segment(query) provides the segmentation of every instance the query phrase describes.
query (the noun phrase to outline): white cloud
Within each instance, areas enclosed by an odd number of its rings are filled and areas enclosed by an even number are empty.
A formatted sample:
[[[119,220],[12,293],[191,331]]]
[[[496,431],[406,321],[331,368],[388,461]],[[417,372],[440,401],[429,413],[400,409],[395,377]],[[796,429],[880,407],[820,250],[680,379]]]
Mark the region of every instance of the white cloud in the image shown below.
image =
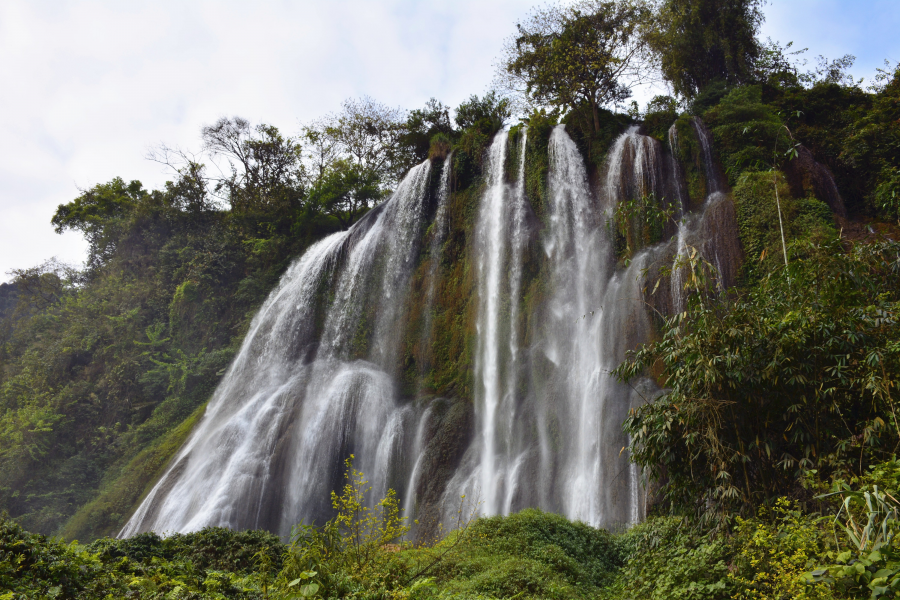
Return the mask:
[[[80,189],[118,177],[142,180],[147,188],[161,185],[166,177],[160,166],[143,159],[148,148],[160,142],[196,149],[200,127],[224,115],[240,115],[294,132],[299,124],[336,109],[344,98],[365,94],[391,105],[414,109],[433,96],[454,107],[472,93],[482,93],[489,85],[499,47],[533,3],[514,0],[413,0],[275,1],[264,2],[159,0],[151,2],[5,0],[0,6],[0,178],[0,281],[8,269],[31,266],[53,255],[75,264],[83,260],[84,244],[76,234],[54,235],[49,221],[57,205],[72,200]],[[889,2],[854,3],[831,1],[794,0],[765,7],[769,19],[763,33],[784,41],[791,40],[833,57],[849,52],[863,57],[874,51],[873,66],[884,57],[899,58],[895,38],[900,10]]]
[[[900,38],[896,35],[900,27],[900,4],[893,0],[870,0],[853,2],[846,0],[773,0],[765,8],[766,21],[762,28],[762,38],[770,37],[782,44],[794,41],[793,49],[809,48],[805,55],[809,62],[808,68],[813,68],[817,55],[822,55],[829,59],[835,59],[850,54],[858,57],[852,72],[857,78],[864,77],[869,82],[875,73],[875,69],[882,66],[885,58],[896,64],[900,59]]]

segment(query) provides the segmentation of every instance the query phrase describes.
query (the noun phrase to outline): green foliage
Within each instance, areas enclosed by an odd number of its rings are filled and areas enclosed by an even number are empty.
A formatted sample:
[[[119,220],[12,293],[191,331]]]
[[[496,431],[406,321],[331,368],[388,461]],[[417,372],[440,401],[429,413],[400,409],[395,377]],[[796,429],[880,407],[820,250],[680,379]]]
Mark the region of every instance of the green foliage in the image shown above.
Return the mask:
[[[564,573],[576,581],[601,586],[621,562],[619,550],[613,536],[604,530],[596,529],[580,522],[572,522],[558,515],[534,509],[528,509],[507,517],[495,517],[480,519],[471,525],[469,547],[476,549],[487,549],[493,554],[524,555],[545,563]]]
[[[458,188],[466,188],[474,185],[482,170],[485,151],[494,136],[503,126],[505,122],[511,115],[509,100],[499,97],[493,90],[480,98],[474,94],[457,108],[455,120],[461,132],[453,148],[453,171]]]
[[[447,135],[443,133],[436,133],[430,140],[427,158],[434,160],[443,160],[447,158],[451,151],[452,145],[451,138]]]
[[[234,532],[220,528],[208,528],[195,533],[161,538],[154,533],[143,534],[127,540],[102,539],[88,546],[69,544],[26,532],[4,515],[0,517],[0,592],[5,600],[36,597],[93,599],[110,598],[216,598],[253,599],[265,597],[253,558],[254,553],[267,555],[274,568],[279,568],[283,546],[277,538],[265,532]]]
[[[410,112],[405,126],[406,132],[401,139],[400,144],[410,149],[412,156],[412,162],[417,163],[436,156],[432,152],[436,138],[443,140],[450,144],[455,134],[449,115],[449,108],[432,97],[422,109],[417,109]],[[441,158],[445,157],[446,153],[439,156]]]
[[[871,100],[871,109],[859,113],[859,118],[843,131],[841,158],[857,172],[861,171],[864,179],[858,184],[863,186],[865,201],[874,212],[890,220],[896,219],[898,170],[900,166],[900,105],[900,67],[890,74],[884,73],[887,82]]]
[[[700,600],[726,598],[736,591],[734,583],[728,578],[732,550],[726,540],[710,539],[696,534],[682,519],[675,517],[650,518],[625,533],[620,542],[627,561],[614,582],[602,597],[607,598],[647,598],[651,600],[683,599]]]
[[[393,489],[371,509],[365,503],[372,490],[362,473],[353,468],[353,454],[345,462],[345,483],[341,494],[331,493],[332,506],[337,513],[335,522],[340,533],[342,545],[350,556],[353,569],[363,569],[376,557],[379,550],[386,545],[404,536],[409,530],[400,514],[399,502]]]
[[[872,86],[864,91],[845,71],[853,61],[850,55],[830,62],[820,57],[819,68],[803,75],[782,56],[774,61],[779,64],[766,79],[762,87],[764,101],[784,115],[791,115],[791,128],[795,137],[811,150],[815,158],[829,167],[850,212],[862,212],[893,220],[890,205],[885,213],[884,201],[889,199],[877,191],[881,185],[888,184],[884,189],[890,197],[892,171],[896,166],[898,131],[896,102],[898,95],[896,68],[889,65],[878,73]]]
[[[89,245],[88,265],[93,268],[97,268],[108,260],[116,250],[116,246],[125,218],[140,201],[146,199],[147,193],[139,181],[133,181],[127,184],[120,178],[116,178],[106,184],[100,184],[87,191],[70,203],[59,206],[51,221],[57,233],[61,233],[66,230],[75,230],[82,233]]]
[[[58,532],[67,539],[92,539],[99,536],[114,535],[120,530],[126,518],[151,489],[182,445],[205,410],[205,403],[196,409],[190,416],[173,428],[160,434],[123,466],[112,465],[101,482],[96,496],[78,508]]]
[[[727,85],[726,81],[720,80],[715,80],[701,89],[697,95],[693,97],[689,105],[691,115],[702,116],[710,109],[716,106],[733,88]]]
[[[631,454],[652,478],[662,481],[662,494],[673,510],[689,510],[720,523],[732,511],[745,512],[785,494],[796,495],[806,475],[814,471],[820,479],[861,474],[867,466],[885,459],[900,440],[894,400],[900,356],[896,342],[900,288],[900,247],[892,242],[843,248],[835,241],[794,245],[790,267],[780,266],[741,295],[718,304],[694,302],[688,312],[667,321],[663,338],[636,351],[615,373],[627,379],[659,367],[667,394],[631,412],[624,426],[631,437]]]
[[[755,64],[762,52],[756,35],[763,20],[760,0],[665,0],[660,6],[647,36],[648,41],[657,55],[663,75],[678,95],[690,98],[715,81],[720,80],[730,84],[750,82],[753,78]]]
[[[283,568],[276,579],[276,587],[290,594],[295,587],[302,598],[320,593],[324,597],[343,597],[352,593],[367,592],[380,597],[401,586],[403,571],[394,550],[400,547],[392,544],[410,532],[400,511],[396,495],[392,489],[372,507],[369,503],[371,491],[364,474],[354,469],[352,454],[345,462],[345,482],[340,494],[332,490],[331,499],[336,516],[321,527],[300,524],[293,529],[290,545],[286,549]]]
[[[638,198],[617,203],[611,222],[607,225],[614,227],[614,233],[617,255],[622,258],[629,259],[640,249],[662,241],[666,225],[673,221],[676,207],[664,204],[664,199],[658,199],[652,194]]]
[[[776,149],[776,137],[783,133],[781,120],[774,108],[762,102],[762,89],[758,86],[733,88],[717,105],[706,112],[703,117],[713,136],[715,145],[731,185],[735,185],[738,177],[743,171],[771,168]],[[788,143],[782,142],[785,149]]]
[[[780,497],[769,515],[769,510],[761,509],[759,519],[745,520],[738,517],[735,534],[737,550],[732,562],[733,568],[728,577],[738,591],[733,598],[759,600],[785,598],[794,598],[800,600],[823,599],[833,597],[828,586],[815,582],[807,582],[803,576],[827,550],[827,534],[817,521],[805,515],[786,499]]]
[[[600,588],[611,580],[612,575],[622,560],[615,538],[605,531],[592,528],[582,523],[573,523],[559,516],[531,509],[513,515],[481,519],[472,523],[461,542],[445,557],[434,571],[434,583],[440,592],[437,597],[464,598],[481,597],[510,598],[579,598],[594,597]],[[453,539],[452,537],[435,547],[435,551]]]
[[[773,600],[787,598],[810,599],[827,599],[836,597],[828,584],[803,581],[809,571],[830,551],[828,531],[820,518],[805,514],[783,497],[777,501],[773,509],[762,509],[757,517],[745,519],[738,517],[732,532],[704,533],[681,517],[653,517],[622,535],[619,542],[626,555],[625,565],[619,570],[613,583],[603,591],[602,598],[648,598],[652,600],[674,598],[698,600],[741,599]]]
[[[190,560],[196,569],[232,572],[242,574],[249,574],[257,570],[260,552],[267,557],[271,568],[277,570],[281,568],[285,545],[273,534],[262,531],[235,531],[220,527],[207,527],[197,532],[185,534],[171,534],[164,538],[153,532],[143,533],[127,539],[102,538],[85,547],[89,552],[97,554],[105,560],[126,557],[135,562],[149,561],[153,556],[169,560]]]
[[[669,96],[655,96],[647,105],[643,118],[643,127],[647,134],[655,138],[661,142],[666,143],[670,126],[675,122],[678,116],[677,103],[675,99]]]
[[[500,75],[510,90],[522,90],[533,105],[573,110],[584,103],[592,110],[594,134],[600,131],[598,109],[604,105],[617,103],[630,96],[630,90],[624,80],[640,77],[643,57],[643,41],[639,33],[640,25],[647,15],[646,7],[640,2],[607,2],[596,0],[585,0],[570,6],[551,6],[535,10],[526,22],[517,24],[518,33],[507,42]]]
[[[820,239],[833,239],[837,233],[834,229],[832,212],[825,203],[814,198],[794,199],[782,173],[776,172],[747,171],[741,174],[733,191],[741,244],[747,259],[745,266],[751,279],[767,272],[781,254],[781,242],[775,194],[776,181],[785,228],[785,236],[788,241],[809,237]]]
[[[855,490],[843,482],[836,485],[840,491],[822,497],[839,496],[841,501],[839,509],[834,517],[836,549],[819,558],[831,562],[829,566],[821,567],[804,574],[804,580],[810,584],[827,585],[852,597],[867,595],[871,598],[895,597],[900,589],[900,552],[895,541],[900,527],[898,512],[900,505],[896,498],[871,482],[878,479],[888,470],[891,474],[892,483],[896,483],[897,463],[896,459],[878,467],[866,478],[872,490],[861,489]],[[838,538],[838,529],[842,535]]]
[[[309,201],[324,212],[334,215],[344,230],[365,213],[368,207],[384,196],[381,186],[382,182],[377,173],[346,159],[337,159],[326,167],[309,192]]]
[[[885,218],[893,220],[896,219],[900,223],[900,184],[900,169],[894,168],[888,168],[880,176],[881,181],[876,188],[875,193],[875,199],[876,207]]]
[[[459,105],[455,112],[455,120],[459,128],[463,130],[477,129],[487,135],[491,135],[500,129],[504,123],[511,115],[510,105],[507,99],[499,97],[495,92],[491,91],[480,98],[474,95]]]
[[[262,124],[252,127],[248,121],[239,117],[223,118],[201,130],[205,149],[211,156],[225,158],[230,164],[230,173],[215,182],[216,191],[224,195],[235,213],[285,212],[298,209],[303,201],[301,148],[297,140],[283,136],[275,126]],[[196,196],[203,197],[203,186]]]

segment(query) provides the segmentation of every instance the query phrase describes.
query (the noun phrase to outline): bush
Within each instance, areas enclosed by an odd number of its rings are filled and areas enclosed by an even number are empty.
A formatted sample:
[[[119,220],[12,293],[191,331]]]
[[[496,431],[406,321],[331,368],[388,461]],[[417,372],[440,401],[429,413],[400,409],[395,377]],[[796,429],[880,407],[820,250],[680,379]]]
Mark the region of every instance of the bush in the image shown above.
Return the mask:
[[[807,583],[802,576],[816,565],[816,561],[827,549],[827,533],[814,518],[804,515],[789,499],[781,498],[776,503],[772,513],[766,509],[761,509],[758,519],[744,520],[738,517],[736,532],[736,551],[729,577],[739,590],[733,597],[739,599],[764,600],[786,598],[801,600],[832,598],[831,590],[822,583]]]
[[[782,495],[811,501],[804,487],[810,474],[823,481],[860,475],[867,466],[884,461],[899,441],[900,429],[893,397],[900,366],[900,243],[888,242],[843,248],[836,239],[819,245],[812,243],[795,244],[791,264],[779,267],[741,295],[714,305],[693,300],[687,313],[667,321],[663,338],[636,351],[615,373],[628,379],[661,367],[660,380],[669,390],[659,398],[631,412],[624,425],[631,438],[631,454],[651,478],[662,482],[661,493],[673,511],[686,510],[711,521],[726,522],[732,512],[753,514],[757,506],[769,504]]]
[[[712,133],[715,146],[730,184],[735,185],[741,173],[748,170],[759,170],[771,165],[776,155],[776,139],[780,138],[782,153],[789,147],[780,117],[772,107],[762,102],[762,89],[758,86],[735,87],[716,105],[704,113],[703,118]]]
[[[768,271],[771,264],[784,263],[778,212],[775,194],[776,180],[786,243],[809,238],[832,238],[836,237],[831,209],[823,202],[815,198],[796,199],[791,196],[789,187],[782,173],[769,171],[749,171],[741,174],[733,191],[740,239],[746,258],[744,265],[752,279]],[[770,260],[765,262],[767,256]]]
[[[728,563],[732,554],[730,546],[722,539],[710,539],[693,531],[683,519],[675,517],[656,517],[634,527],[622,536],[621,544],[627,555],[628,561],[604,597],[611,598],[645,598],[649,600],[685,599],[696,600],[709,600],[727,598],[736,590],[735,583],[728,579]]]
[[[280,560],[282,546],[273,535],[263,532],[234,532],[219,528],[208,528],[200,532],[163,538],[154,533],[146,533],[127,540],[101,539],[88,546],[68,544],[37,534],[30,534],[4,515],[0,519],[0,599],[17,600],[21,598],[76,598],[85,600],[112,598],[229,598],[240,599],[263,598],[261,578],[251,552],[261,547],[276,560]]]

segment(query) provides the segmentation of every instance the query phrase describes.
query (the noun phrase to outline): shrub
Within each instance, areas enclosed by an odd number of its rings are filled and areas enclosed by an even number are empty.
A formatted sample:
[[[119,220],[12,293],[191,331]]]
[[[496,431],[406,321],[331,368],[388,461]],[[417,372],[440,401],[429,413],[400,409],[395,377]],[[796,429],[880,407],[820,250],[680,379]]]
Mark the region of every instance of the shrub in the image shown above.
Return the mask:
[[[811,243],[794,245],[795,257],[788,267],[780,266],[738,297],[713,305],[692,302],[688,312],[667,321],[663,338],[636,351],[615,373],[628,379],[661,367],[661,381],[669,390],[654,401],[632,411],[624,424],[631,438],[631,455],[661,487],[672,511],[687,510],[712,521],[724,522],[732,511],[754,514],[755,508],[783,495],[812,500],[802,486],[810,473],[823,480],[860,475],[868,465],[883,462],[900,439],[900,428],[893,396],[900,367],[900,244],[888,242],[843,248],[836,239],[819,245]]]
[[[622,536],[621,545],[627,555],[628,561],[604,597],[611,598],[644,598],[650,600],[686,599],[695,600],[710,600],[728,597],[738,588],[728,577],[728,563],[732,554],[729,544],[724,539],[710,539],[693,531],[681,517],[656,517],[634,527]]]

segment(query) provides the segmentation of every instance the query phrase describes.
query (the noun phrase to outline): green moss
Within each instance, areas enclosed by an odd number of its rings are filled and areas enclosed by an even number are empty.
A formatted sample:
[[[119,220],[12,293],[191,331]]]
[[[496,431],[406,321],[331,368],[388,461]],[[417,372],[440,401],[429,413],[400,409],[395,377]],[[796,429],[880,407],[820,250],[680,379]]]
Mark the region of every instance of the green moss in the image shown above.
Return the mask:
[[[459,551],[446,561],[438,581],[443,593],[455,597],[472,597],[479,595],[501,598],[593,598],[610,580],[622,561],[621,553],[614,537],[607,532],[535,509],[529,509],[506,517],[481,518],[472,525]]]
[[[688,197],[688,210],[701,206],[707,196],[707,184],[702,165],[702,151],[696,131],[692,123],[692,117],[688,115],[683,115],[675,121],[677,140],[677,158],[682,169]]]
[[[790,194],[790,189],[781,171],[776,174],[772,172],[746,172],[741,175],[733,191],[740,238],[747,259],[745,263],[746,274],[754,277],[765,271],[772,260],[784,262],[775,191],[776,182],[787,244],[802,238],[819,236],[834,237],[835,233],[831,209],[823,201],[813,198],[794,199]]]
[[[716,106],[704,113],[703,118],[713,137],[714,143],[730,185],[735,185],[741,173],[771,167],[773,162],[777,157],[775,140],[779,139],[783,149],[788,149],[789,137],[777,112],[770,106],[762,102],[762,88],[758,86],[745,86],[732,89]]]
[[[166,469],[174,456],[186,440],[193,427],[205,412],[205,404],[196,409],[191,415],[177,426],[155,440],[120,469],[110,471],[96,498],[83,506],[66,522],[59,533],[69,539],[91,540],[97,537],[113,535],[117,533]]]

